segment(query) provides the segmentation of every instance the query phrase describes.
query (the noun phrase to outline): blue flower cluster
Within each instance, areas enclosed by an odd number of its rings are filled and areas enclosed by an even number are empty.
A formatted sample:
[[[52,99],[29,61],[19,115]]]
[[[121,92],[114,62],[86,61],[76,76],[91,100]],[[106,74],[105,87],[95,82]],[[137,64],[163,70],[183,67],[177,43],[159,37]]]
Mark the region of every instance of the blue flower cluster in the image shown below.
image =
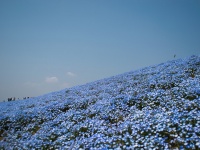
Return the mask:
[[[89,149],[94,150],[99,149],[103,150],[110,149],[166,149],[200,149],[200,56],[192,56],[186,59],[175,60],[141,69],[136,71],[129,72],[109,78],[78,86],[38,97],[25,100],[0,103],[0,149],[6,150],[13,149]]]

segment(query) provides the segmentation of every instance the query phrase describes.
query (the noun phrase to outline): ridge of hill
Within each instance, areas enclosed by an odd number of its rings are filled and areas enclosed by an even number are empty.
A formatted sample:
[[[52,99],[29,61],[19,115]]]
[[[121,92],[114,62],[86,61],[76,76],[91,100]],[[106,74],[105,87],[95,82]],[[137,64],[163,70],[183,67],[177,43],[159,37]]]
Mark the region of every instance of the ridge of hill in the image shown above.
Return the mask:
[[[192,56],[188,58],[170,61],[138,70],[129,72],[83,85],[70,88],[48,94],[38,97],[25,100],[0,103],[0,149],[6,150],[15,149],[92,149],[181,149],[200,149],[200,56]]]

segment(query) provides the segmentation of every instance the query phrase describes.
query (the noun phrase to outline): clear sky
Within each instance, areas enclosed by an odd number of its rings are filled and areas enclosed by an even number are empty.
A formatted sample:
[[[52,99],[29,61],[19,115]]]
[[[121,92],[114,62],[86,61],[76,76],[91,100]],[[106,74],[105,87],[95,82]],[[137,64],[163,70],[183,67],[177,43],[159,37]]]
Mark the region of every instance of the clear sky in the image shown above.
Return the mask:
[[[0,101],[12,97],[20,98],[30,96],[37,96],[54,91],[82,84],[137,69],[147,66],[160,63],[173,59],[175,53],[177,59],[200,54],[200,0],[0,0]]]

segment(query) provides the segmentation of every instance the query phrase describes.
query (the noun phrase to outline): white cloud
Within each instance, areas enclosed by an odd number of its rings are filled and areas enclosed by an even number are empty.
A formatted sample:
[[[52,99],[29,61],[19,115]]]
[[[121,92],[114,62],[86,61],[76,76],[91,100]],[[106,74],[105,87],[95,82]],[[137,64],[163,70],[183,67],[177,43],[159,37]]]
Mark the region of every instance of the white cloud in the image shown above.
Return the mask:
[[[56,77],[46,77],[45,82],[48,83],[57,83],[58,82],[58,78]]]
[[[71,72],[67,72],[67,76],[71,77],[75,77],[77,75]]]

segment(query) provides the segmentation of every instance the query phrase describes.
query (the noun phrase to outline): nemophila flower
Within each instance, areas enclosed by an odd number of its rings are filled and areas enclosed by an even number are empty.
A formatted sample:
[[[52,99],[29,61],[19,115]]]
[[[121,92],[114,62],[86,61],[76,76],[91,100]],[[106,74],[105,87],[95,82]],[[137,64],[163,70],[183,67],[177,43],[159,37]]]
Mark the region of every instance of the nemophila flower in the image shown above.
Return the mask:
[[[156,66],[151,66],[146,68],[116,76],[84,85],[78,86],[31,99],[0,104],[0,149],[93,149],[186,149],[200,149],[199,137],[200,127],[199,110],[200,102],[199,100],[200,78],[199,74],[200,70],[199,64],[200,60],[198,56],[192,56],[191,58],[183,60],[178,60],[161,64]]]

